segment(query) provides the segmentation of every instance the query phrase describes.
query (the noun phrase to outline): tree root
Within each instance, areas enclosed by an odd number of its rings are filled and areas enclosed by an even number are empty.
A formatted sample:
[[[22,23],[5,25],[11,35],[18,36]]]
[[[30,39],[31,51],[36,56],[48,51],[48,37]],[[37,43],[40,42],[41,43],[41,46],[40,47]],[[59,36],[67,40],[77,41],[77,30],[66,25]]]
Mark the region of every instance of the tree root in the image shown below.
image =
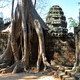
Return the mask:
[[[47,66],[51,68],[52,68],[52,69],[57,71],[58,69],[58,67],[51,65]]]
[[[4,63],[0,64],[0,66],[1,70],[2,68],[6,68],[7,66],[7,64],[5,63]]]
[[[49,64],[47,61],[45,53],[45,45],[44,40],[43,27],[45,30],[45,26],[47,29],[47,27],[44,22],[37,13],[34,8],[32,4],[32,1],[30,0],[26,0],[22,1],[18,0],[20,1],[17,6],[18,7],[17,10],[19,11],[16,11],[14,20],[13,17],[14,17],[12,14],[12,32],[10,38],[11,36],[11,39],[8,44],[8,46],[5,52],[1,57],[0,55],[0,63],[4,63],[4,61],[7,65],[7,63],[11,65],[10,62],[12,61],[15,61],[15,63],[11,66],[0,70],[0,73],[10,73],[8,72],[16,73],[24,71],[28,72],[27,71],[26,69],[29,65],[29,55],[28,42],[29,38],[28,40],[28,28],[26,24],[29,24],[25,22],[29,22],[31,24],[30,26],[34,28],[37,34],[39,43],[39,51],[37,64],[37,68],[38,72],[40,70],[40,66],[41,60],[42,60],[45,67],[47,66],[55,70],[59,69],[58,68]],[[21,31],[23,35],[22,34],[23,44],[21,47],[23,47],[22,57],[20,58],[22,58],[22,61],[18,61],[20,60],[21,60],[21,59],[19,59],[20,54],[19,51],[19,47],[17,41],[19,36],[22,36],[19,34],[17,38],[16,33],[20,32],[18,31]],[[14,60],[12,58],[12,56],[14,56]],[[25,4],[29,3],[28,4],[28,5]],[[1,65],[0,65],[1,67],[3,66]],[[26,9],[27,8],[29,9]],[[30,11],[27,11],[28,10]]]
[[[47,62],[47,59],[44,64],[46,66],[50,68],[52,68],[52,69],[57,71],[58,69],[58,67],[54,66]]]
[[[4,73],[2,74],[7,73],[11,73],[11,71],[14,75],[14,73],[18,73],[24,71],[23,66],[21,62],[16,62],[18,63],[15,63],[11,66],[0,70],[0,73]]]
[[[4,73],[2,74],[7,73],[11,73],[12,72],[15,65],[14,64],[10,67],[8,67],[0,70],[0,73]]]
[[[5,63],[10,64],[10,63],[12,60],[12,53],[11,42],[8,42],[8,45],[6,49],[3,53],[4,54],[0,55],[0,64]]]
[[[24,70],[23,63],[20,62],[16,63],[16,64],[12,72],[13,73],[17,73],[25,71]]]

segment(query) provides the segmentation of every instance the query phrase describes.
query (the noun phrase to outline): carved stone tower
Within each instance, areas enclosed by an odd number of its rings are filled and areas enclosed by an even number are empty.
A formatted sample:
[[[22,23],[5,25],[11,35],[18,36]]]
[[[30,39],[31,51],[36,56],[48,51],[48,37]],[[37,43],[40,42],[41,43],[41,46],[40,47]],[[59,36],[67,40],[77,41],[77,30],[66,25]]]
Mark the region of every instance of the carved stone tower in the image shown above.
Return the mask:
[[[66,34],[68,30],[66,29],[67,27],[66,17],[64,15],[64,11],[63,13],[62,8],[57,5],[55,5],[51,7],[48,13],[48,15],[46,19],[46,23],[48,27],[49,27],[52,32],[54,32],[54,34],[55,34],[58,35],[56,34],[61,35]]]
[[[46,23],[49,29],[50,30],[45,31],[45,41],[46,45],[45,43],[46,51],[46,55],[48,58],[48,60],[52,63],[50,64],[54,64],[52,65],[56,64],[68,66],[73,66],[73,65],[75,61],[75,57],[74,48],[75,50],[74,43],[74,34],[70,33],[68,33],[67,27],[66,16],[65,18],[64,13],[61,7],[57,5],[55,5],[51,7],[49,11],[46,19]]]

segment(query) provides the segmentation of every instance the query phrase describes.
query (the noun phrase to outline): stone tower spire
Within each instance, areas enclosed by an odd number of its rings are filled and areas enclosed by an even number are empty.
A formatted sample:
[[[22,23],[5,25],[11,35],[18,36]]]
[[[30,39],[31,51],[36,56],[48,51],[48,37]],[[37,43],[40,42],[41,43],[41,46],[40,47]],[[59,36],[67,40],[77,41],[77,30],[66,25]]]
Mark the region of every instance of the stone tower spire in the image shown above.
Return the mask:
[[[65,34],[66,34],[68,30],[66,29],[67,27],[66,16],[65,18],[64,13],[61,7],[57,5],[55,5],[51,7],[48,13],[48,15],[46,19],[46,23],[48,27],[52,30],[53,30],[54,34],[62,34],[60,35]]]

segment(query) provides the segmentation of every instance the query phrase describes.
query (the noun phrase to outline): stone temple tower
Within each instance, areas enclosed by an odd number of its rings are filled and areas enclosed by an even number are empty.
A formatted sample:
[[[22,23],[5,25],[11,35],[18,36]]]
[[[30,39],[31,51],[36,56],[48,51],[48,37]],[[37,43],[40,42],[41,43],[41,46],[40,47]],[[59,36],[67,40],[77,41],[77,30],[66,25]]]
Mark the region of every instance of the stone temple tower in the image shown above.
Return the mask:
[[[70,33],[68,33],[66,18],[64,15],[64,13],[61,7],[57,5],[55,5],[51,7],[49,11],[46,19],[46,23],[49,29],[46,31],[45,32],[45,43],[46,55],[48,59],[48,61],[50,61],[52,65],[56,64],[68,66],[73,66],[73,65],[75,61],[75,55],[74,51],[75,49],[74,44],[75,46],[74,41],[74,34]]]
[[[55,5],[51,7],[49,11],[46,19],[46,23],[47,25],[50,29],[50,30],[54,32],[54,34],[62,35],[67,33],[68,30],[66,29],[67,27],[66,16],[65,18],[64,13],[62,9],[62,8],[57,5]]]

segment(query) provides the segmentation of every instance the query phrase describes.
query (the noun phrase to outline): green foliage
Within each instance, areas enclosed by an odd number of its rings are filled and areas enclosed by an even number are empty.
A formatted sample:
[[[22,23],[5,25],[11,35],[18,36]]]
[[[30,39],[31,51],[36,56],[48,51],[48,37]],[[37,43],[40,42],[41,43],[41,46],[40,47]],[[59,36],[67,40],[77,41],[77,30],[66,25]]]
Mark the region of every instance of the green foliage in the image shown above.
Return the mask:
[[[71,17],[69,19],[68,17],[70,25],[69,26],[70,30],[72,27],[78,27],[79,23],[79,22]]]

